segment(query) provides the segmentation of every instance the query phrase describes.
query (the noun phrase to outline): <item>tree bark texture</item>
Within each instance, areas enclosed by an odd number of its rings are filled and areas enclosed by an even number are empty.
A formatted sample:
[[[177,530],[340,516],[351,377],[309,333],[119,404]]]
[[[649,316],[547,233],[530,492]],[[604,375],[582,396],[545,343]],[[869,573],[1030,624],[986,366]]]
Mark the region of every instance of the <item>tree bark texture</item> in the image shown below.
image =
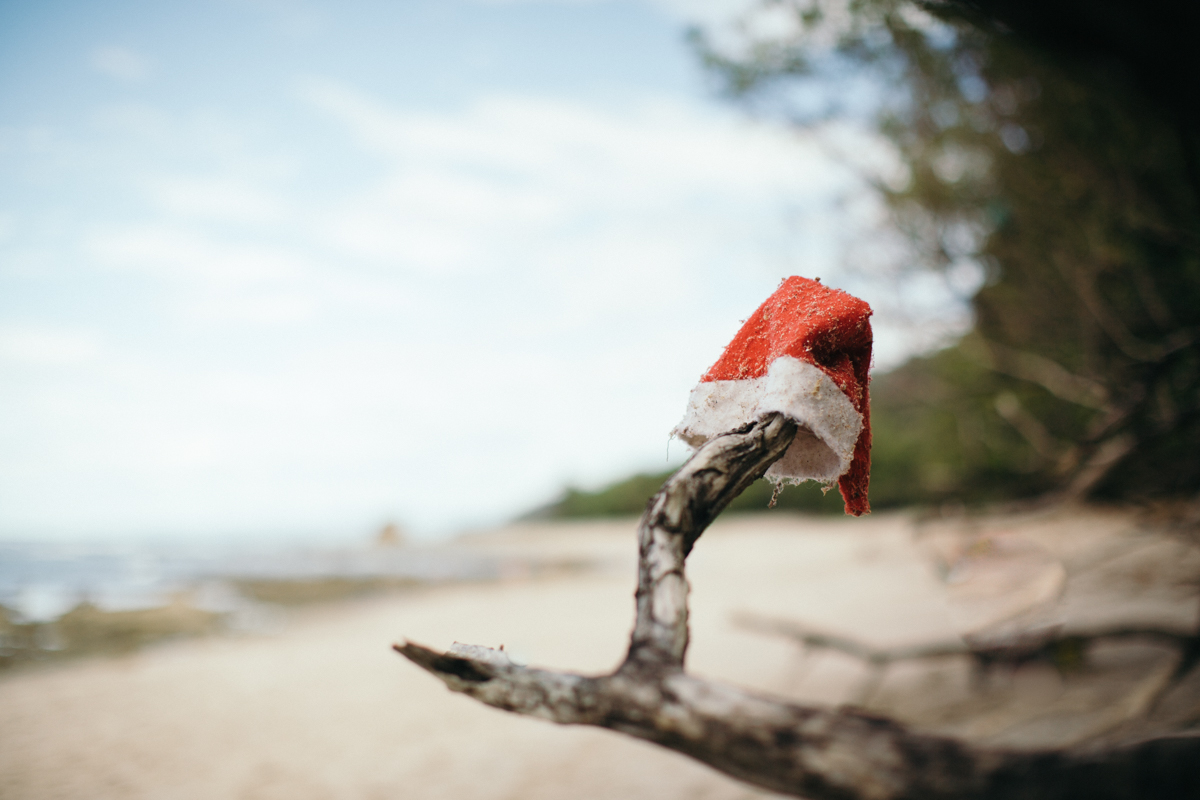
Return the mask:
[[[587,676],[516,666],[503,651],[459,643],[443,654],[408,641],[394,649],[441,680],[450,688],[494,707],[563,724],[584,724],[608,728],[681,752],[745,782],[785,794],[822,800],[1059,799],[1142,798],[1164,800],[1200,797],[1200,736],[1165,737],[1116,748],[1043,751],[1016,751],[976,747],[959,740],[916,732],[894,721],[851,708],[809,707],[690,676],[683,670],[689,635],[685,560],[705,528],[738,495],[783,454],[797,433],[797,423],[775,413],[704,444],[650,501],[639,525],[639,565],[635,624],[626,661],[611,675]]]

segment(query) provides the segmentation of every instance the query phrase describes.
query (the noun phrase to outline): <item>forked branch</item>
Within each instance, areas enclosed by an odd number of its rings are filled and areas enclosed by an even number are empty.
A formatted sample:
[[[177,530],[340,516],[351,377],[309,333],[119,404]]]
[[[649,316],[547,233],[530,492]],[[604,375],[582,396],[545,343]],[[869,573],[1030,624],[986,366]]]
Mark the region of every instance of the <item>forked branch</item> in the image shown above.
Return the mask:
[[[676,750],[746,782],[778,792],[822,800],[934,800],[954,798],[1148,798],[1200,797],[1200,737],[1168,737],[1118,749],[1020,752],[975,747],[961,741],[912,731],[896,722],[856,710],[807,707],[687,675],[682,668],[689,638],[685,559],[704,530],[723,509],[786,451],[797,432],[796,422],[771,413],[741,429],[713,439],[698,450],[649,503],[639,527],[639,569],[636,619],[627,658],[613,674],[593,677],[534,669],[513,664],[502,651],[459,643],[443,654],[410,642],[395,649],[442,680],[450,688],[498,708],[566,724],[585,724],[613,729]]]

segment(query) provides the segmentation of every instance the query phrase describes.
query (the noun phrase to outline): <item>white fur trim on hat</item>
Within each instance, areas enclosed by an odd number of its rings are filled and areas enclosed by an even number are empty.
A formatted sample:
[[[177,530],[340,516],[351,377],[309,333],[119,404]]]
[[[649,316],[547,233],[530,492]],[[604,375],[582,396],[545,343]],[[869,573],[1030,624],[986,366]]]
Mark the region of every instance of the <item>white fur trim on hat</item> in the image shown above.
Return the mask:
[[[828,376],[815,366],[790,356],[781,356],[771,363],[766,376],[753,379],[701,382],[691,393],[685,417],[671,433],[696,449],[713,437],[731,431],[770,412],[779,411],[799,423],[801,427],[788,451],[767,471],[766,476],[776,481],[799,482],[813,479],[830,485],[849,469],[857,440],[863,426],[863,419],[850,400]]]

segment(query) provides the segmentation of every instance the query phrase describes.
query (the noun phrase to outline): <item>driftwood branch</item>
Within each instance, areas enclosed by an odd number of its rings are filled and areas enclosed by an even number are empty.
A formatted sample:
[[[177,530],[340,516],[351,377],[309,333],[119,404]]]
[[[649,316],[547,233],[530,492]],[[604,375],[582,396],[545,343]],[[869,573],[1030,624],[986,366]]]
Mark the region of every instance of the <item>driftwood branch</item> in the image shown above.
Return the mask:
[[[968,340],[966,347],[990,369],[1039,385],[1060,399],[1097,410],[1106,410],[1111,403],[1107,389],[1102,384],[1071,372],[1055,361],[1036,354],[1022,351],[988,340]]]
[[[954,798],[1153,798],[1159,800],[1200,796],[1200,737],[1167,737],[1117,749],[1027,752],[975,747],[959,740],[915,732],[893,721],[856,710],[807,707],[690,676],[682,670],[688,642],[686,557],[707,525],[788,448],[797,431],[795,423],[775,413],[705,444],[650,502],[639,526],[639,567],[636,620],[626,661],[612,675],[584,676],[515,666],[502,651],[461,644],[442,654],[411,642],[396,646],[397,651],[442,680],[450,688],[498,708],[566,724],[585,724],[608,728],[681,752],[748,783],[790,795],[833,800],[934,800]]]
[[[739,612],[733,619],[734,624],[746,630],[788,638],[806,650],[833,650],[862,661],[870,672],[859,690],[857,702],[865,706],[878,690],[889,666],[897,662],[936,659],[958,656],[971,659],[973,683],[982,686],[994,669],[1015,669],[1029,663],[1046,663],[1066,674],[1084,668],[1091,647],[1098,642],[1134,641],[1171,647],[1180,651],[1177,665],[1147,697],[1145,707],[1152,707],[1195,667],[1200,631],[1184,631],[1150,626],[1118,625],[1068,629],[1056,626],[1008,638],[1001,642],[955,639],[888,648],[876,647],[854,638],[819,630],[795,621]]]
[[[734,616],[734,624],[747,630],[785,637],[807,648],[835,650],[874,666],[886,666],[896,662],[968,655],[982,671],[995,666],[1015,666],[1034,661],[1058,664],[1066,656],[1074,660],[1084,657],[1089,646],[1101,641],[1139,641],[1177,648],[1182,655],[1200,637],[1200,633],[1150,626],[1118,625],[1073,629],[1050,628],[995,644],[981,644],[966,638],[890,648],[875,647],[854,638],[822,631],[795,621],[742,613]]]

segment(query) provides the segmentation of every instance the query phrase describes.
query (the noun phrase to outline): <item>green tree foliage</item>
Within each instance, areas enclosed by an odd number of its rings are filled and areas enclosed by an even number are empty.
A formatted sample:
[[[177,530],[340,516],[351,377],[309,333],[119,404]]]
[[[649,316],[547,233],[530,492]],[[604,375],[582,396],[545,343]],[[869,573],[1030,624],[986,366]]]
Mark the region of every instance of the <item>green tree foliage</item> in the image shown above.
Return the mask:
[[[872,501],[877,507],[908,501],[1000,499],[1057,490],[1090,496],[1132,497],[1193,492],[1200,486],[1200,290],[1200,96],[1194,57],[1153,48],[1187,42],[1174,28],[1186,22],[1150,2],[1147,9],[1124,3],[1022,3],[1000,0],[917,5],[899,0],[767,2],[757,11],[774,19],[770,26],[748,24],[739,40],[693,33],[696,46],[730,95],[805,126],[848,115],[867,119],[888,139],[907,168],[907,181],[877,184],[921,268],[946,270],[978,264],[986,277],[972,299],[975,329],[952,349],[911,362],[873,382],[875,443]]]
[[[528,515],[527,518],[564,518],[626,516],[636,516],[644,511],[648,501],[661,487],[674,470],[658,473],[638,474],[593,491],[570,488],[557,501]],[[776,509],[780,511],[801,511],[817,513],[841,514],[845,505],[835,486],[827,492],[824,487],[811,483],[786,488],[777,494],[773,485],[765,480],[758,480],[735,499],[727,509],[733,512],[755,512]]]

